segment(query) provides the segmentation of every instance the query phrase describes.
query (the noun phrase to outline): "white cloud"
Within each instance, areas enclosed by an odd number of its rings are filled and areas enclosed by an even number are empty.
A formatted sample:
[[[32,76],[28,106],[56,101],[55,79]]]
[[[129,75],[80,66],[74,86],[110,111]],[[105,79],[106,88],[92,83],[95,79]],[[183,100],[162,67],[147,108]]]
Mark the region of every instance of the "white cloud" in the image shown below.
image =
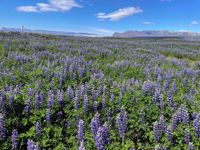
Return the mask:
[[[141,24],[146,25],[150,25],[155,24],[153,22],[145,21]]]
[[[38,10],[36,6],[21,6],[16,8],[17,11],[28,12],[37,12]]]
[[[28,12],[63,12],[68,11],[73,8],[75,7],[79,7],[79,8],[83,6],[81,6],[77,3],[76,2],[75,0],[49,0],[49,2],[47,3],[38,3],[34,6],[20,6],[16,8],[17,11]]]
[[[196,21],[192,21],[191,24],[192,25],[198,25],[200,23]]]
[[[101,20],[109,19],[111,21],[117,21],[124,18],[128,16],[130,16],[134,14],[141,13],[144,11],[138,7],[125,7],[127,8],[123,8],[111,13],[106,13],[108,14],[104,13],[99,13],[97,14],[97,18]]]

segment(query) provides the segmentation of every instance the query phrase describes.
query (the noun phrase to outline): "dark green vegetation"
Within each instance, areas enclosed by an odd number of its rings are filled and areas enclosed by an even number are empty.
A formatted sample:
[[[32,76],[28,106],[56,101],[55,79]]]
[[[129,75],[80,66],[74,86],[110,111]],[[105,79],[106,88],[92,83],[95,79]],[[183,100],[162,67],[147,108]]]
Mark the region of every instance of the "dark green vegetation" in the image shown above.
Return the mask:
[[[109,133],[109,142],[103,145],[103,149],[114,150],[126,150],[133,149],[148,150],[157,148],[163,149],[187,149],[193,146],[197,149],[200,145],[199,135],[200,133],[200,97],[199,93],[200,79],[200,43],[178,39],[133,39],[99,38],[69,37],[30,34],[8,33],[0,33],[0,108],[1,112],[0,117],[0,146],[2,150],[17,149],[27,149],[28,139],[32,140],[39,147],[44,150],[51,149],[59,150],[66,149],[70,149],[75,150],[84,145],[86,150],[94,150],[98,147],[92,134],[91,129],[91,121],[94,116],[98,112],[100,119],[101,126],[106,122]],[[117,117],[121,110],[127,112],[127,127],[126,121],[122,122],[125,129],[125,135],[123,139],[120,134],[117,123]],[[78,142],[79,131],[82,132],[78,123],[81,118],[84,122],[84,126],[82,142]],[[18,132],[17,136],[14,131]]]

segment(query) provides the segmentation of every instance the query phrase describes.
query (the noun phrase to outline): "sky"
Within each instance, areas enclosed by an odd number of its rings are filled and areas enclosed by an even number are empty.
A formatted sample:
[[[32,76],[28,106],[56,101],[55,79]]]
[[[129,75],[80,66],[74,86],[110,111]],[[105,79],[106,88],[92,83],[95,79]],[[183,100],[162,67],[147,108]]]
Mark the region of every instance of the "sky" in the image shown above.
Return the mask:
[[[200,32],[200,0],[1,0],[0,9],[0,27],[13,27],[17,28],[23,26],[29,29],[39,29],[57,31],[77,32],[92,33],[103,35],[111,35],[115,32],[123,32],[129,30],[158,30],[183,31]]]

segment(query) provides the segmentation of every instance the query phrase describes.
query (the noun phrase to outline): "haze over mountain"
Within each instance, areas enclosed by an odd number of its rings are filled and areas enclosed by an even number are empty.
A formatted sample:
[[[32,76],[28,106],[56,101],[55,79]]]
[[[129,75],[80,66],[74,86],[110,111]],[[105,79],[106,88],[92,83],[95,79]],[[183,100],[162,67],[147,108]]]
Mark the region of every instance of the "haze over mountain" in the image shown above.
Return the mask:
[[[183,31],[176,32],[172,32],[165,30],[152,31],[148,30],[140,31],[134,31],[130,30],[122,33],[119,33],[117,32],[113,34],[113,37],[121,37],[128,38],[145,37],[200,37],[200,33],[195,32]]]
[[[24,29],[24,32],[33,33],[45,34],[56,35],[72,36],[88,36],[93,37],[98,36],[97,34],[87,33],[70,32],[58,31],[41,30],[34,30],[28,29]],[[9,32],[21,32],[21,28],[8,28],[2,27],[0,31]]]

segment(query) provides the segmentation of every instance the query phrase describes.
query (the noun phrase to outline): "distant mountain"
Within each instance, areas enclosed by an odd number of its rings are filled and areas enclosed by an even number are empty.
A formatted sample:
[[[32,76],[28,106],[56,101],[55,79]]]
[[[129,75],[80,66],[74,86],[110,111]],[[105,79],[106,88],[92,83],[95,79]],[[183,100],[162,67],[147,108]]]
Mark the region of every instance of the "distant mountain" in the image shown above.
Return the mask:
[[[191,32],[185,31],[176,32],[172,32],[165,30],[159,30],[157,31],[128,31],[121,33],[119,33],[117,32],[113,34],[113,37],[119,37],[128,38],[143,37],[200,37],[200,33]]]
[[[97,34],[87,33],[82,33],[70,32],[56,31],[40,30],[36,30],[24,29],[24,32],[33,33],[45,34],[56,35],[72,36],[85,36],[94,37],[98,36]],[[21,32],[21,29],[19,28],[7,28],[3,27],[2,29],[1,27],[1,31],[8,32]]]

